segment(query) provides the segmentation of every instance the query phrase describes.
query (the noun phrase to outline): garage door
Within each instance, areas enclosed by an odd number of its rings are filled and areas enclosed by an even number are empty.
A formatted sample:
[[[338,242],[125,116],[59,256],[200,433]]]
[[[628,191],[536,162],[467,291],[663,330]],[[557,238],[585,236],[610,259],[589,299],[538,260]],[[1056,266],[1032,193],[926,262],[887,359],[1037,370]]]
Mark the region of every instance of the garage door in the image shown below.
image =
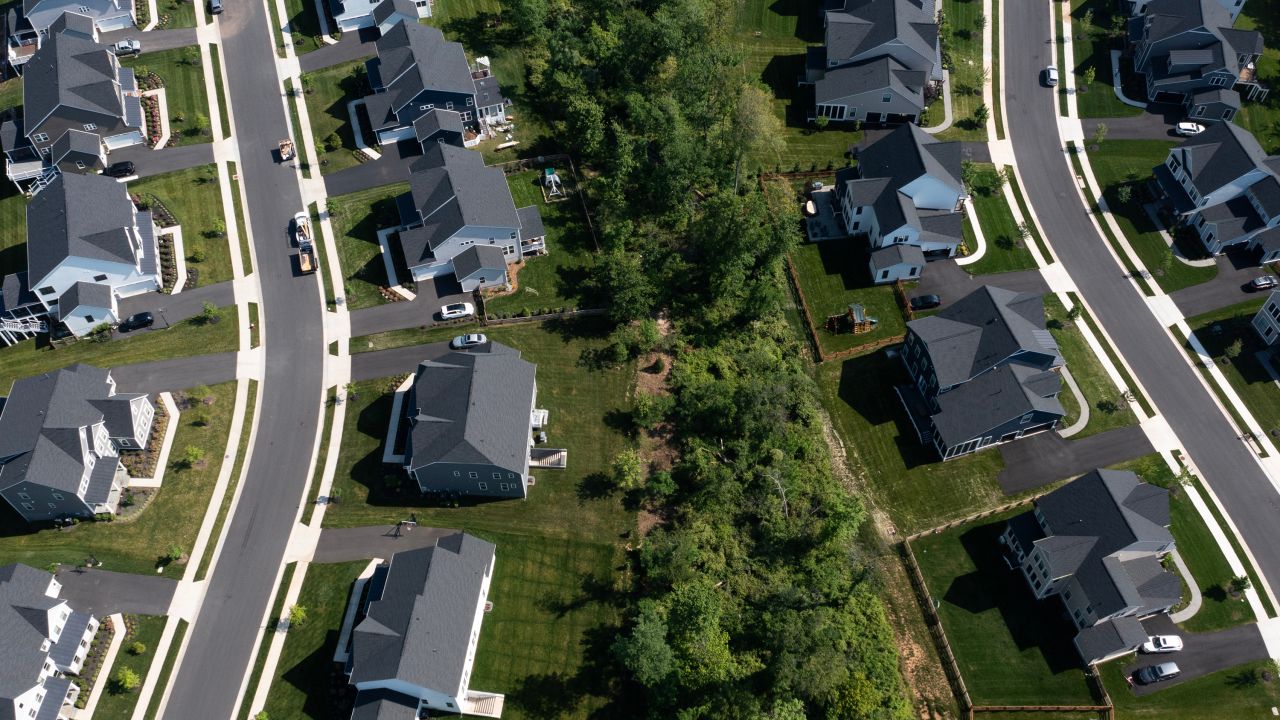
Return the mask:
[[[98,19],[95,24],[96,24],[100,32],[107,32],[115,30],[120,30],[134,27],[134,21],[131,15],[126,14],[113,17],[106,17]]]
[[[103,138],[103,142],[109,151],[112,150],[139,144],[143,143],[143,137],[141,131],[135,131],[114,136]]]

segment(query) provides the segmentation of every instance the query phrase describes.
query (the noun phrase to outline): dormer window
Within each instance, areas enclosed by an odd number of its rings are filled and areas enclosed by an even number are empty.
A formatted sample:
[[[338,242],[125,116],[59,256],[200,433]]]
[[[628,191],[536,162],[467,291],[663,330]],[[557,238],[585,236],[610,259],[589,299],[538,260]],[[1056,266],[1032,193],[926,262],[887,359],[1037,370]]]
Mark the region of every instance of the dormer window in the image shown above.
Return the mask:
[[[45,133],[36,133],[31,136],[33,142],[41,143],[49,141],[49,136]]]
[[[97,129],[97,125],[94,123],[87,123],[82,126],[85,131],[93,131]]]

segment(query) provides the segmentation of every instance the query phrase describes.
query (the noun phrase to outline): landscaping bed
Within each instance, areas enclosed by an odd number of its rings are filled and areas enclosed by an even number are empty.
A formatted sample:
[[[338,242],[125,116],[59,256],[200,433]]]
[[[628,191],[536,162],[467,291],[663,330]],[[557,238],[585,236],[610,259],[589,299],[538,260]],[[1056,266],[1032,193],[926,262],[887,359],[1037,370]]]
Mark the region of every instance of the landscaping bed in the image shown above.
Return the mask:
[[[150,177],[130,183],[130,192],[139,206],[153,211],[157,224],[163,227],[175,224],[182,226],[184,248],[189,276],[194,275],[196,279],[195,286],[201,286],[231,280],[233,276],[224,209],[218,183],[216,165],[210,164]]]
[[[138,76],[140,88],[144,90],[155,85],[155,80],[147,80],[152,74],[164,85],[171,133],[168,145],[193,144],[213,142],[209,115],[210,109],[205,87],[199,49],[196,45],[180,48],[120,59],[121,65],[132,68]]]

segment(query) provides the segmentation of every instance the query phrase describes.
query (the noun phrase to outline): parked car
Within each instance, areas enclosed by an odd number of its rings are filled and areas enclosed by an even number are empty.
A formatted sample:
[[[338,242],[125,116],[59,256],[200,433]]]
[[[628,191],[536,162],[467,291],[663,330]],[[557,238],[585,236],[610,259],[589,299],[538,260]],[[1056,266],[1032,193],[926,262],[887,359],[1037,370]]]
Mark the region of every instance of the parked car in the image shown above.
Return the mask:
[[[910,308],[914,311],[920,311],[935,308],[941,305],[941,298],[935,294],[929,294],[911,298],[909,302]]]
[[[1183,650],[1183,641],[1179,636],[1173,635],[1159,635],[1157,636],[1151,636],[1141,647],[1141,652],[1150,654],[1171,653]]]
[[[117,329],[118,332],[125,333],[150,327],[154,324],[154,315],[150,312],[142,312],[130,316],[118,324]]]
[[[223,10],[223,6],[221,0],[209,0],[209,12],[214,15],[218,15],[222,14]]]
[[[1175,133],[1181,136],[1192,136],[1200,134],[1205,130],[1204,126],[1197,123],[1187,121],[1185,122],[1180,122],[1175,125]]]
[[[1135,679],[1142,684],[1149,684],[1169,680],[1175,678],[1181,673],[1176,663],[1168,662],[1142,668],[1135,673]]]
[[[474,314],[474,308],[472,304],[464,302],[446,305],[440,309],[440,316],[442,320],[458,319],[468,317]]]
[[[112,164],[104,170],[104,174],[110,177],[119,178],[131,177],[136,174],[135,164],[131,161],[121,161]]]
[[[487,343],[487,337],[483,334],[465,334],[453,338],[450,342],[450,347],[454,349],[465,349],[475,347]]]
[[[112,52],[118,56],[130,56],[139,54],[141,51],[140,41],[132,38],[127,38],[112,45]]]
[[[1274,275],[1265,275],[1253,279],[1250,283],[1250,287],[1254,290],[1263,290],[1275,288],[1280,285],[1280,281]]]
[[[1048,65],[1044,71],[1044,76],[1045,84],[1050,87],[1055,87],[1058,83],[1058,69],[1053,65]]]

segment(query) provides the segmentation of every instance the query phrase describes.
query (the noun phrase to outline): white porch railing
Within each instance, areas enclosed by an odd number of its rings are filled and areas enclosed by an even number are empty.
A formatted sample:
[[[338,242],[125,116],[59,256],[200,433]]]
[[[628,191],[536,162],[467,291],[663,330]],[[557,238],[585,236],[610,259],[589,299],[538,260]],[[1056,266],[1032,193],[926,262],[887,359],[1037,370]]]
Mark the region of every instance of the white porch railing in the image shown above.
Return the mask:
[[[474,715],[483,717],[500,718],[502,713],[505,698],[502,694],[468,691],[467,695],[459,700],[459,710],[465,715]]]

